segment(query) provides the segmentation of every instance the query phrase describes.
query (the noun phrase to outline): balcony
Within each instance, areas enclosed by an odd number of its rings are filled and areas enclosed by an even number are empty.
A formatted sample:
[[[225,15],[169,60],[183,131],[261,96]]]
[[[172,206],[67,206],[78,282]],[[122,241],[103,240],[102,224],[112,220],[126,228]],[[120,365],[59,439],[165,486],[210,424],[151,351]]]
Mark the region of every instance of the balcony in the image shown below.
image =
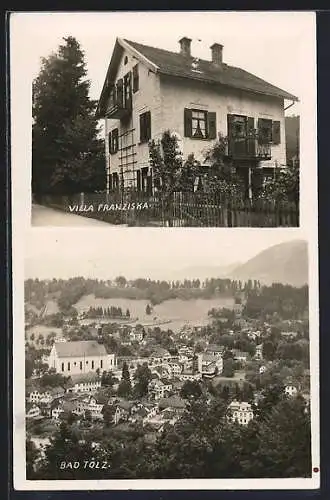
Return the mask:
[[[235,136],[233,135],[228,137],[227,154],[228,158],[233,160],[250,161],[265,161],[271,159],[271,142],[267,140],[258,138],[257,133],[246,136]]]
[[[117,84],[111,89],[107,108],[106,113],[106,118],[115,119],[123,119],[131,114],[132,110],[132,99],[130,89],[124,91],[124,87]]]

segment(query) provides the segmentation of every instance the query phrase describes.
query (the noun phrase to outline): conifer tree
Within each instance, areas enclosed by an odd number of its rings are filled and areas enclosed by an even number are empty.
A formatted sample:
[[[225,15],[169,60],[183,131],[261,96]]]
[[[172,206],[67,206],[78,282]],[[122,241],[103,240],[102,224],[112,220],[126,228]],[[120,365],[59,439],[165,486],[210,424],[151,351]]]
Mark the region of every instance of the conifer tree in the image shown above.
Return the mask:
[[[98,137],[98,124],[95,115],[96,102],[89,98],[90,82],[86,79],[87,71],[83,53],[77,40],[70,36],[64,39],[64,43],[58,47],[57,52],[42,60],[40,73],[33,83],[33,108],[32,151],[32,189],[35,194],[53,193],[70,194],[80,192],[90,192],[104,189],[106,180],[104,150],[104,141]]]

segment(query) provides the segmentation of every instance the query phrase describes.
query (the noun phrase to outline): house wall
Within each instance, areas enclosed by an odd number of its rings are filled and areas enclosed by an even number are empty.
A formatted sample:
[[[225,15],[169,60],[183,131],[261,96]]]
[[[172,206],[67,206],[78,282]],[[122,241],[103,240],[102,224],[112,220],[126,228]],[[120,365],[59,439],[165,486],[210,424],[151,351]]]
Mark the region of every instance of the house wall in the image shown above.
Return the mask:
[[[139,144],[140,136],[139,115],[147,111],[151,111],[151,133],[154,138],[157,134],[161,135],[162,127],[162,119],[160,89],[160,82],[158,76],[142,64],[139,63],[139,89],[136,93],[132,93],[132,112],[131,116],[127,122],[122,122],[117,119],[105,119],[105,130],[106,158],[108,171],[111,173],[119,171],[120,157],[120,151],[113,155],[109,155],[108,135],[111,130],[118,128],[119,135],[130,129],[134,129],[133,139],[136,146],[135,148],[137,165],[133,168],[149,167],[149,152],[147,143]],[[129,52],[124,51],[118,69],[116,81],[121,78],[130,71],[139,62]],[[124,179],[129,177],[133,174],[126,173],[124,168]],[[124,60],[127,55],[129,61],[124,66]]]
[[[265,118],[280,121],[281,127],[281,144],[272,147],[272,160],[260,162],[260,166],[269,167],[286,164],[285,131],[284,104],[283,99],[230,88],[216,86],[190,80],[157,75],[139,62],[139,90],[132,94],[132,113],[129,119],[125,122],[115,119],[105,119],[105,141],[107,169],[108,173],[120,172],[120,152],[109,155],[108,133],[118,127],[119,135],[131,129],[135,129],[132,138],[135,145],[135,154],[136,164],[123,169],[125,185],[129,185],[132,180],[136,181],[136,170],[149,166],[149,151],[147,143],[139,144],[140,133],[139,116],[146,111],[151,111],[151,131],[152,139],[160,139],[165,130],[178,133],[181,137],[180,147],[185,158],[192,152],[198,160],[202,161],[207,150],[211,147],[215,140],[195,139],[184,137],[184,107],[216,112],[217,132],[227,136],[227,114],[234,114],[244,115],[255,118],[255,129],[257,125],[257,118]],[[138,61],[125,50],[118,69],[116,81],[130,71]],[[125,56],[129,57],[128,62],[124,65]]]
[[[205,151],[209,149],[215,141],[202,139],[193,139],[184,137],[184,108],[193,108],[217,113],[217,132],[227,136],[227,114],[235,114],[255,117],[255,129],[258,118],[277,120],[281,122],[281,144],[272,147],[272,160],[260,163],[264,166],[273,166],[277,160],[278,164],[286,165],[284,103],[283,99],[251,93],[235,89],[211,85],[186,79],[172,78],[161,76],[160,87],[162,102],[162,120],[167,129],[177,132],[182,138],[182,146],[184,158],[193,152],[197,160],[203,160]]]

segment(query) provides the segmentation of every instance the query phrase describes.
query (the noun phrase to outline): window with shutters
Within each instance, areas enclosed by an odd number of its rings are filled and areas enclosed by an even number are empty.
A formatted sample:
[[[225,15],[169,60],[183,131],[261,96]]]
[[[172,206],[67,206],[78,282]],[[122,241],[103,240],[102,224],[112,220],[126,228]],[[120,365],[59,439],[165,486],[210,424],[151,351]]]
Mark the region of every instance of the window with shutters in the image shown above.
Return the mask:
[[[184,133],[185,137],[189,137],[195,139],[216,139],[216,113],[203,110],[192,109],[184,108]]]
[[[151,138],[151,115],[150,111],[148,111],[140,115],[140,143],[144,143],[148,142]]]
[[[139,67],[137,63],[133,68],[133,93],[137,92],[139,89]]]

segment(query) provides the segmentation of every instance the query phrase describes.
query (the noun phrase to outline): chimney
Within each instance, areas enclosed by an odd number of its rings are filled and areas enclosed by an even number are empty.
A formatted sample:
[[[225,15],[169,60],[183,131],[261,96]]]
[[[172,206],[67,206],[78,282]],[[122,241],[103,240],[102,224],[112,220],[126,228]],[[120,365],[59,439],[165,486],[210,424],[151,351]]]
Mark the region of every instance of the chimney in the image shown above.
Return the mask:
[[[191,39],[186,37],[184,37],[179,40],[180,46],[180,51],[181,55],[188,57],[192,56],[191,55]]]
[[[212,62],[217,65],[221,66],[223,62],[223,45],[216,43],[215,43],[209,48],[211,49],[212,57]]]

